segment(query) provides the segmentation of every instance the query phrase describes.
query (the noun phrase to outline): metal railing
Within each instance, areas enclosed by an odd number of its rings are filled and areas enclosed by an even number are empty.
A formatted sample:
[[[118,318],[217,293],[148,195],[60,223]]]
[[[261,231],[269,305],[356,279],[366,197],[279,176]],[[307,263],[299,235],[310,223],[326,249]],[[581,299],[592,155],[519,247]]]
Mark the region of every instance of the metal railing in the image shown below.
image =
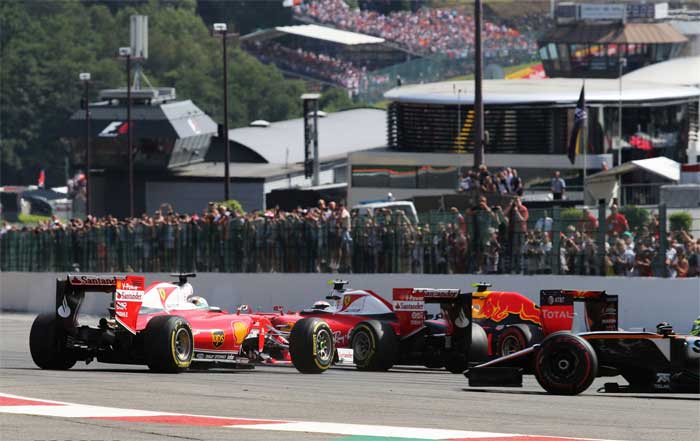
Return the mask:
[[[59,227],[10,230],[0,236],[0,269],[7,271],[159,272],[174,271],[227,272],[303,272],[452,274],[456,273],[617,275],[638,276],[679,276],[678,260],[686,260],[691,268],[685,271],[691,276],[697,275],[699,243],[696,247],[697,231],[676,231],[666,235],[666,210],[662,205],[658,211],[659,224],[653,218],[648,225],[623,226],[602,207],[591,210],[590,218],[569,209],[529,210],[527,220],[517,216],[514,211],[497,207],[459,212],[435,212],[422,216],[419,225],[412,224],[405,216],[386,214],[376,218],[353,217],[350,231],[334,220],[326,221],[288,215],[282,218],[234,218],[224,222],[210,223],[199,220],[176,224],[161,224],[150,227],[131,223],[78,229]]]

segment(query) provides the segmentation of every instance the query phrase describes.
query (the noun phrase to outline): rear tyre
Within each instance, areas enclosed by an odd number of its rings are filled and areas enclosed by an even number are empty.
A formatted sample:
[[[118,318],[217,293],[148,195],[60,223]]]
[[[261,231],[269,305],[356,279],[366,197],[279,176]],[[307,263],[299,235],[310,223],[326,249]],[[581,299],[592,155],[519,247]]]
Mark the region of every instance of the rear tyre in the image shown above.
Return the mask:
[[[289,349],[291,360],[298,371],[305,374],[319,374],[325,372],[332,364],[335,354],[335,345],[332,331],[329,326],[324,320],[315,317],[302,319],[296,322],[292,328],[289,339]]]
[[[373,371],[385,371],[391,368],[398,359],[398,340],[393,328],[387,323],[374,320],[359,323],[353,330],[351,337],[351,346],[353,350],[353,359],[358,370]]]
[[[162,373],[178,373],[190,367],[192,360],[194,343],[193,336],[190,326],[184,318],[177,316],[164,315],[154,317],[149,321],[145,330],[145,339],[144,343],[147,365],[152,371]]]
[[[454,353],[449,357],[444,366],[449,372],[457,374],[462,373],[468,368],[470,363],[486,361],[488,357],[488,338],[483,328],[477,324],[471,324],[471,343],[466,354]]]
[[[36,317],[32,325],[30,332],[30,353],[35,364],[41,369],[60,370],[65,370],[69,369],[75,365],[76,359],[72,353],[66,346],[66,334],[61,325],[61,319],[57,318],[55,313],[43,313]]]
[[[576,395],[586,390],[596,377],[598,364],[596,353],[590,344],[582,338],[567,331],[560,331],[552,334],[543,340],[535,359],[535,375],[538,382],[547,392],[560,395]]]
[[[513,326],[509,326],[502,331],[498,337],[497,346],[495,351],[497,356],[506,356],[524,349],[529,346],[528,340],[523,331],[517,327]]]

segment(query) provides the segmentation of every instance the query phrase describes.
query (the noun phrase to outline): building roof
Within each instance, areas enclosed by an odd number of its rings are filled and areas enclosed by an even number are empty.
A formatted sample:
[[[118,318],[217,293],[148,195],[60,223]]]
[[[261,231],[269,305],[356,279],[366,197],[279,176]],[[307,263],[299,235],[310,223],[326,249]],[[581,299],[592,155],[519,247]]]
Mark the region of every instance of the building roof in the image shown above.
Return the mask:
[[[190,100],[185,100],[152,105],[132,105],[131,117],[134,122],[134,132],[136,136],[172,138],[181,139],[204,134],[214,134],[217,130],[217,124]],[[91,136],[97,136],[110,124],[115,121],[126,121],[127,111],[126,106],[100,105],[90,104]],[[70,137],[82,137],[84,133],[85,110],[78,110],[70,118],[63,131],[63,136]]]
[[[636,70],[624,75],[624,80],[639,81],[643,81],[651,83],[656,82],[667,84],[700,86],[700,55],[693,57],[676,58],[662,62],[653,64]]]
[[[289,174],[297,174],[303,170],[303,166],[296,164],[291,164],[287,167],[283,164],[234,163],[230,163],[229,170],[231,177],[242,179],[258,179],[262,180]],[[225,162],[201,162],[173,169],[173,174],[177,176],[185,177],[222,178],[225,174]]]
[[[646,171],[669,180],[676,182],[680,181],[680,164],[674,160],[664,157],[656,157],[647,159],[630,161],[616,167],[587,177],[586,182],[591,182],[602,181],[614,178],[619,175],[624,174],[635,169],[642,169]]]
[[[571,78],[558,78],[554,79],[522,80],[483,80],[483,99],[485,105],[507,105],[548,104],[566,106],[574,105],[578,99],[583,80]],[[390,90],[383,96],[388,100],[412,103],[470,105],[474,103],[474,81],[447,81],[417,85],[402,86]],[[700,96],[700,88],[635,81],[622,78],[622,102],[646,102],[684,99]],[[619,83],[618,79],[587,79],[585,83],[586,99],[587,103],[616,103],[620,100]]]
[[[319,137],[319,153],[322,162],[344,157],[353,152],[386,146],[387,136],[386,111],[369,108],[362,108],[330,113],[318,119]],[[229,130],[230,140],[251,150],[269,163],[282,164],[300,163],[304,161],[304,135],[303,118],[269,123],[268,127],[245,127]]]
[[[669,24],[680,33],[686,36],[693,36],[700,35],[700,21],[696,20],[671,20]]]
[[[380,44],[386,41],[382,38],[376,37],[364,34],[342,30],[314,24],[304,24],[306,25],[283,26],[279,26],[272,29],[268,29],[259,31],[243,36],[241,40],[263,40],[275,38],[281,35],[288,34],[314,39],[321,40],[348,46],[370,44]]]
[[[582,44],[591,43],[645,43],[649,44],[662,43],[684,43],[688,39],[668,23],[632,23],[622,24],[618,23],[608,24],[593,24],[576,22],[576,24],[556,27],[541,37],[538,41],[545,42]]]

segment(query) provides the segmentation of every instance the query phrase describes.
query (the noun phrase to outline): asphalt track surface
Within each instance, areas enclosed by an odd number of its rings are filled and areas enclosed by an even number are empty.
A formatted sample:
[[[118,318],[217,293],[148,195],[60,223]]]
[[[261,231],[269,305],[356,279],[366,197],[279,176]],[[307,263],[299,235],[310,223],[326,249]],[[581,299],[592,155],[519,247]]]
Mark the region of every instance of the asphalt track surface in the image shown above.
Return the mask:
[[[322,375],[303,375],[288,367],[259,367],[252,371],[227,371],[189,372],[177,375],[150,374],[146,368],[82,363],[66,372],[38,370],[29,356],[28,337],[33,315],[1,313],[0,318],[0,392],[34,398],[91,405],[228,417],[334,422],[481,431],[564,437],[638,441],[688,441],[700,438],[700,395],[665,395],[599,394],[595,390],[610,379],[598,379],[586,393],[573,397],[550,396],[544,393],[533,378],[527,377],[523,389],[469,389],[464,376],[428,369],[396,369],[386,373],[363,373],[348,367],[334,368]],[[20,415],[0,414],[0,441],[49,440],[135,441],[140,440],[341,440],[394,439],[204,427]]]

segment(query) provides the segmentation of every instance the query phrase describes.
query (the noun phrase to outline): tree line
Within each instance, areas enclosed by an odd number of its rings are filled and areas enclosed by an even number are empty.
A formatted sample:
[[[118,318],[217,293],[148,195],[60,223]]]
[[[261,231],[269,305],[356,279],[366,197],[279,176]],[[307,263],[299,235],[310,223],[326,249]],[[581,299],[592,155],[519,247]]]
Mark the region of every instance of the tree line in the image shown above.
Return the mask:
[[[129,21],[132,14],[143,14],[149,16],[149,58],[144,65],[144,73],[154,86],[176,87],[178,99],[191,99],[216,121],[222,122],[222,90],[221,41],[211,36],[202,14],[211,22],[219,11],[235,31],[249,32],[257,22],[263,27],[275,25],[271,20],[279,20],[286,25],[286,11],[257,8],[254,2],[234,1],[210,2],[187,0],[109,1],[43,0],[0,2],[0,88],[0,179],[2,184],[35,184],[40,169],[46,170],[46,186],[64,185],[64,161],[67,144],[61,140],[62,129],[71,114],[79,108],[83,90],[78,78],[80,71],[92,74],[91,101],[96,100],[99,89],[126,87],[125,63],[117,57],[118,47],[129,46]],[[300,96],[307,88],[303,81],[286,79],[276,67],[262,64],[234,44],[229,45],[229,127],[243,126],[256,119],[275,121],[301,116]],[[326,100],[329,106],[338,108],[332,97]],[[348,100],[335,93],[340,101]]]

